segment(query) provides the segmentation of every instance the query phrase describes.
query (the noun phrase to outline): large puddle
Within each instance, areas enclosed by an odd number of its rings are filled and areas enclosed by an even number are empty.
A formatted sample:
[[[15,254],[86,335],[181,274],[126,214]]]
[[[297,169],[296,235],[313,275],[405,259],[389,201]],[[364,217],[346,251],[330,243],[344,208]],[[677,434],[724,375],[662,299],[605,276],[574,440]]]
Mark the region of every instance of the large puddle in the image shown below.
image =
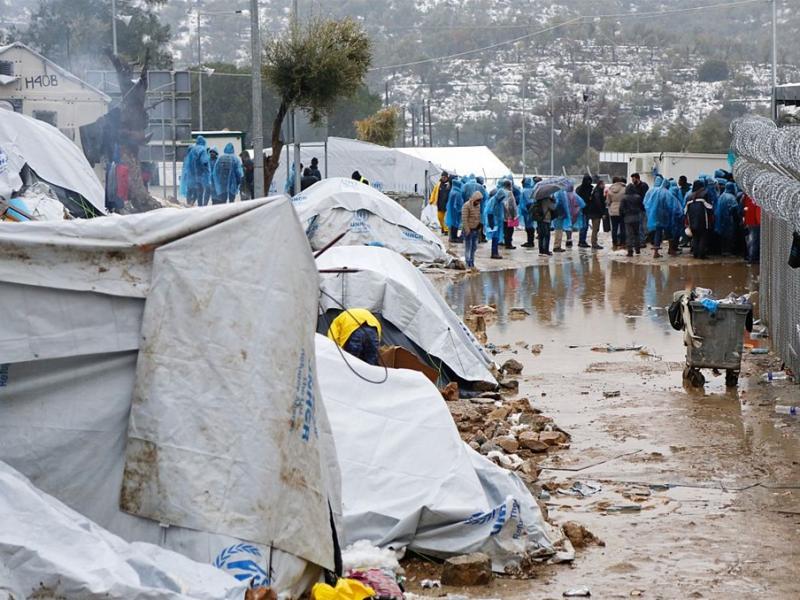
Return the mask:
[[[490,342],[496,345],[524,343],[545,345],[542,357],[548,364],[548,371],[575,371],[581,364],[599,360],[597,352],[586,353],[593,347],[609,345],[616,346],[645,345],[651,353],[670,361],[683,360],[685,354],[681,333],[670,328],[665,308],[671,302],[673,292],[697,286],[712,289],[719,298],[731,292],[742,295],[755,287],[757,271],[745,264],[659,265],[640,265],[583,255],[570,262],[536,265],[503,271],[485,272],[445,284],[441,291],[449,304],[461,317],[473,306],[483,304],[497,305],[496,318],[490,319],[487,331]],[[524,308],[528,315],[515,311],[509,316],[511,308]],[[630,360],[630,352],[617,352],[607,356],[626,355]]]

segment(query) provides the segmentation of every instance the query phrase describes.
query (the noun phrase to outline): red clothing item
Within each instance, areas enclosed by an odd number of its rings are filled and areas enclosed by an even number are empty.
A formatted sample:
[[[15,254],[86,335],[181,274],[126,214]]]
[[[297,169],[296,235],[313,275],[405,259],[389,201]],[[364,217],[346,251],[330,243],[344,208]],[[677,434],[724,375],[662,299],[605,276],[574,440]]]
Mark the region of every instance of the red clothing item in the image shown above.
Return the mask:
[[[761,209],[748,195],[744,195],[743,201],[744,211],[744,223],[746,227],[753,227],[761,225]]]
[[[122,164],[118,164],[116,167],[116,183],[117,181],[116,197],[126,202],[128,201],[129,187],[129,166]]]

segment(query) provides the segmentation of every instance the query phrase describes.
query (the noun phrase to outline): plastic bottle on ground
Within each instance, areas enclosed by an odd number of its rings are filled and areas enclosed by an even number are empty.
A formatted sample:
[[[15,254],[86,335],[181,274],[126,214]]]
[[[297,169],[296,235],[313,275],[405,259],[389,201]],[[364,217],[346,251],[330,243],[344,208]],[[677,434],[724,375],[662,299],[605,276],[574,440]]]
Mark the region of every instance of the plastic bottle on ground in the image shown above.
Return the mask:
[[[775,412],[779,414],[783,414],[787,415],[796,416],[800,415],[800,407],[796,406],[782,405],[775,405]]]

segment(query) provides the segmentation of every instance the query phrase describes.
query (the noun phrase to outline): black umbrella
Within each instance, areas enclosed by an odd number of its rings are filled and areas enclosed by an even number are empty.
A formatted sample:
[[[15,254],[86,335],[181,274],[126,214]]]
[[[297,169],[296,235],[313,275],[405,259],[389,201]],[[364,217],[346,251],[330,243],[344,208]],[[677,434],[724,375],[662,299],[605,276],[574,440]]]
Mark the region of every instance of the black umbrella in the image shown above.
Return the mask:
[[[541,200],[545,198],[553,196],[557,192],[565,189],[572,183],[570,179],[562,177],[544,180],[536,184],[533,194],[534,200]]]

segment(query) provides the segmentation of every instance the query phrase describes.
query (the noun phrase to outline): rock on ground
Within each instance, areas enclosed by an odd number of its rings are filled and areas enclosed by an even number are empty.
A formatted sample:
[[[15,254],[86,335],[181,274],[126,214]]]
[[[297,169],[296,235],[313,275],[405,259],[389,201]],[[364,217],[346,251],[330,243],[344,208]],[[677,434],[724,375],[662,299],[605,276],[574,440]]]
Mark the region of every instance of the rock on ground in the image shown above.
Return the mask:
[[[521,362],[515,359],[511,358],[504,362],[501,368],[503,372],[514,375],[522,373],[523,369],[523,366]]]
[[[584,527],[578,523],[573,521],[567,521],[562,527],[565,534],[575,548],[583,548],[593,543],[601,546],[605,546],[605,543]]]
[[[444,563],[442,571],[441,581],[443,585],[454,586],[470,586],[487,585],[492,581],[493,577],[490,558],[485,553],[474,553],[470,554],[458,556],[447,559]]]

